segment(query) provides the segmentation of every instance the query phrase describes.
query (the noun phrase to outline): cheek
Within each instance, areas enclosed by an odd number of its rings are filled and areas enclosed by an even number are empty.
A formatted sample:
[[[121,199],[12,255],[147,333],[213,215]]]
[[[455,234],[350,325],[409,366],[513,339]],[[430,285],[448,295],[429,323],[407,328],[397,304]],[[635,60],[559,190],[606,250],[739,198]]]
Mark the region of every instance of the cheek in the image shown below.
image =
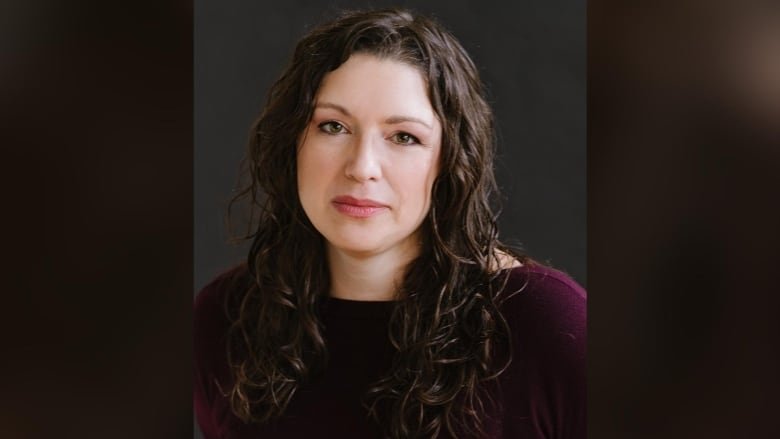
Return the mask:
[[[433,186],[440,173],[440,148],[432,158],[426,169],[427,173],[423,183],[425,188],[425,213],[429,212],[433,194],[432,195]]]
[[[297,173],[298,195],[301,203],[306,211],[311,207],[309,202],[312,198],[313,192],[318,186],[316,179],[317,174],[316,169],[316,158],[312,156],[311,152],[308,148],[302,147],[298,150],[297,159]]]
[[[419,209],[426,213],[430,205],[432,187],[437,175],[436,156],[427,160],[422,160],[414,166],[407,169],[401,174],[398,175],[398,182],[403,186],[403,197],[410,206],[414,206],[415,210]]]
[[[312,223],[317,224],[317,219],[319,216],[321,195],[324,185],[321,180],[322,174],[321,166],[318,165],[316,154],[314,154],[310,147],[304,146],[299,147],[296,160],[297,176],[297,193],[300,204],[305,214]]]
[[[316,148],[312,148],[310,135],[308,127],[299,139],[296,156],[297,178],[299,189],[299,193],[308,188],[304,186],[311,186],[306,182],[311,182],[313,178],[317,175],[316,170],[317,165]]]
[[[317,157],[316,150],[309,145],[302,145],[299,149],[297,155],[297,177],[300,191],[308,190],[312,188],[312,183],[317,181],[317,177],[322,175],[323,162]]]

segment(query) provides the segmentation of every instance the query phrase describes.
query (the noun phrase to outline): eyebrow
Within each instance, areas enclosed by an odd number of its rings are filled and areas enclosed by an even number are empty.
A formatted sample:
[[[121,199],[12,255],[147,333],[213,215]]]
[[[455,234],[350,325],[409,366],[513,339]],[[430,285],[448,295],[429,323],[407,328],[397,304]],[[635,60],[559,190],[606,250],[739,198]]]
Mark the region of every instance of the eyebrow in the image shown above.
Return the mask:
[[[397,116],[389,116],[384,122],[388,124],[397,124],[405,122],[411,122],[420,124],[426,127],[431,130],[434,128],[428,123],[419,118],[414,117],[410,116]],[[334,103],[324,102],[319,102],[315,104],[315,108],[328,108],[333,109],[340,112],[346,116],[353,117],[349,111],[344,107],[340,105]]]

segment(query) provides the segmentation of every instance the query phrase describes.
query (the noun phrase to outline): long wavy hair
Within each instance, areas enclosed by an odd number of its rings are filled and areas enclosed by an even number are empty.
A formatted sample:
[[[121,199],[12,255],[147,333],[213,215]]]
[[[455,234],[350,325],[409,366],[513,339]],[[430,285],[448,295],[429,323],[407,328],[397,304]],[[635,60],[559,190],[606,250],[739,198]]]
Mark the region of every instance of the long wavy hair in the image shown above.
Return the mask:
[[[330,287],[324,239],[305,215],[297,195],[296,158],[299,137],[311,119],[315,95],[324,76],[358,52],[405,63],[417,69],[427,83],[428,96],[443,129],[439,173],[432,188],[431,207],[421,226],[422,243],[419,255],[406,269],[388,329],[388,337],[396,352],[390,370],[366,391],[364,402],[368,413],[384,427],[386,436],[397,438],[436,436],[443,428],[453,435],[481,435],[491,399],[485,389],[511,361],[507,325],[499,310],[504,285],[500,279],[501,252],[527,263],[527,257],[499,243],[496,221],[497,189],[492,168],[495,144],[493,117],[476,67],[455,37],[434,21],[399,8],[365,12],[350,12],[312,30],[297,43],[292,60],[269,91],[266,107],[252,127],[247,158],[248,183],[231,202],[231,207],[239,200],[249,200],[251,246],[247,262],[252,281],[233,298],[234,319],[229,333],[228,359],[236,382],[227,392],[234,412],[245,421],[267,422],[281,416],[299,388],[311,380],[327,366],[328,355],[318,308]]]

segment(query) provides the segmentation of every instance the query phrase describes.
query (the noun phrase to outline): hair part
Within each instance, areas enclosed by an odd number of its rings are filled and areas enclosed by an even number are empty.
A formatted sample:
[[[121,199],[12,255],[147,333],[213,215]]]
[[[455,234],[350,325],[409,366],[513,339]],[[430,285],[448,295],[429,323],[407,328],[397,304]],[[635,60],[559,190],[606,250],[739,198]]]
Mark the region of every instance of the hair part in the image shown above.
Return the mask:
[[[482,418],[491,402],[485,387],[506,368],[511,358],[507,324],[499,310],[502,288],[499,254],[504,251],[525,262],[526,258],[498,241],[496,200],[497,190],[492,168],[495,143],[493,119],[476,67],[458,41],[435,21],[404,10],[388,9],[368,12],[347,12],[337,19],[313,29],[297,44],[291,62],[270,90],[265,108],[253,125],[245,164],[250,180],[231,202],[248,199],[252,226],[248,237],[252,242],[247,261],[253,282],[231,300],[235,315],[229,334],[228,359],[236,381],[228,393],[235,414],[246,421],[265,422],[282,416],[296,391],[326,367],[328,356],[318,309],[321,298],[330,292],[324,240],[305,215],[298,197],[296,159],[299,138],[311,119],[316,94],[323,77],[358,52],[399,61],[417,68],[427,83],[429,100],[442,126],[442,153],[437,177],[432,190],[431,207],[421,227],[423,239],[420,254],[407,268],[387,335],[396,351],[390,372],[371,386],[364,397],[368,412],[385,427],[387,436],[399,438],[436,434],[443,428],[455,435],[482,433]]]

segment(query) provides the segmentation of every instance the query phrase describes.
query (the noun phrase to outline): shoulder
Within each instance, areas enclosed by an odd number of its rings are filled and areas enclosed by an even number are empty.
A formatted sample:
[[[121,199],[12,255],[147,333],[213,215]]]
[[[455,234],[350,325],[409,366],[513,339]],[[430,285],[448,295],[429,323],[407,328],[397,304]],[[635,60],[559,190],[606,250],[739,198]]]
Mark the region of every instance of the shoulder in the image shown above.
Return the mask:
[[[586,291],[569,276],[555,269],[532,263],[510,269],[507,274],[505,287],[502,292],[505,298],[500,309],[510,328],[512,349],[512,360],[503,379],[505,394],[504,401],[507,411],[506,428],[519,436],[538,437],[585,438],[586,432],[586,335]]]
[[[249,286],[249,274],[246,264],[240,264],[220,274],[213,279],[196,295],[193,306],[193,320],[196,336],[201,335],[215,325],[223,325],[229,321],[227,309],[227,300],[235,293]]]
[[[215,357],[215,350],[224,346],[224,340],[231,322],[228,300],[234,297],[239,293],[247,289],[249,285],[249,274],[245,264],[241,264],[222,273],[209,282],[196,296],[193,305],[193,327],[195,358],[201,364],[208,363],[210,358]]]
[[[509,326],[516,343],[526,350],[532,350],[535,357],[546,359],[564,360],[569,363],[584,363],[586,342],[586,332],[587,294],[584,288],[563,272],[534,262],[507,270],[506,284],[498,297],[503,299],[501,311]]]
[[[196,296],[193,305],[193,323],[194,345],[196,361],[203,362],[208,362],[208,358],[214,354],[214,349],[221,349],[232,319],[231,315],[235,313],[230,310],[235,309],[236,300],[240,298],[240,294],[248,290],[250,283],[250,276],[246,264],[240,264],[220,274],[210,281]]]
[[[193,308],[193,350],[194,368],[193,401],[196,419],[205,437],[218,437],[222,414],[229,410],[229,403],[225,397],[224,391],[229,388],[232,380],[227,358],[227,337],[231,322],[231,318],[228,305],[232,296],[238,297],[238,293],[247,290],[250,278],[246,266],[242,264],[222,273],[209,282],[196,296]]]
[[[233,299],[248,288],[249,275],[245,263],[232,268],[222,273],[209,282],[196,296],[193,307],[193,352],[197,376],[202,380],[201,384],[208,389],[209,383],[215,377],[224,379],[227,375],[227,362],[226,355],[228,331],[232,322],[231,312]]]
[[[549,312],[559,316],[563,315],[578,319],[584,318],[587,294],[584,288],[566,274],[556,269],[533,262],[525,264],[506,270],[506,283],[499,296],[504,302],[502,306],[509,312],[527,312],[529,307],[541,318],[553,317],[539,312]]]
[[[215,277],[204,286],[196,296],[194,304],[196,309],[213,304],[214,302],[223,300],[227,297],[229,293],[238,288],[248,286],[249,278],[250,274],[246,263],[241,263],[226,270]]]

